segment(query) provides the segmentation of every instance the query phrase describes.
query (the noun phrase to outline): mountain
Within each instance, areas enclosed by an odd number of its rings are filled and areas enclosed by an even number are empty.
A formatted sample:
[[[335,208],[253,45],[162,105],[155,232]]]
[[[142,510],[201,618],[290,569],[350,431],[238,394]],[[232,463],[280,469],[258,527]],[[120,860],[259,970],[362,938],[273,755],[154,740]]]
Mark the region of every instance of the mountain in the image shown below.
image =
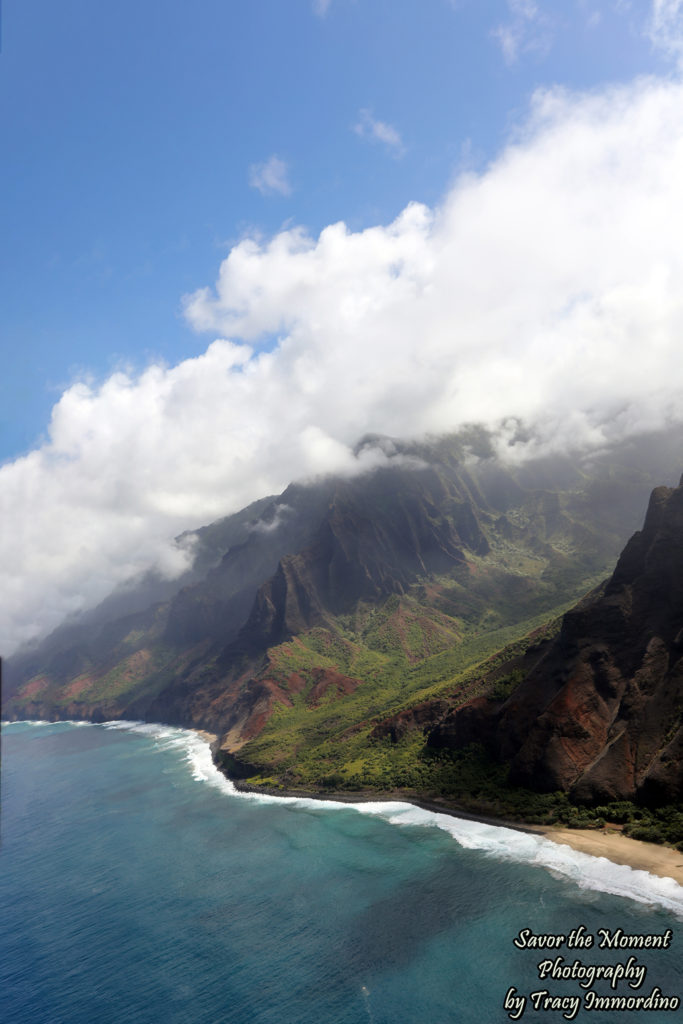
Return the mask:
[[[502,742],[514,702],[499,699],[512,680],[525,679],[513,696],[549,685],[533,683],[534,663],[556,649],[560,616],[606,576],[640,517],[653,484],[670,476],[681,446],[679,435],[645,437],[587,457],[552,457],[514,464],[497,459],[486,432],[472,429],[453,437],[410,443],[369,436],[356,449],[360,465],[376,465],[356,475],[298,483],[182,540],[195,546],[195,565],[173,585],[149,576],[76,622],[66,623],[38,646],[6,661],[3,684],[4,718],[139,718],[208,729],[220,736],[218,757],[226,767],[260,786],[423,789],[439,775],[433,758],[478,742],[504,763],[512,758],[515,779],[532,786],[544,741],[531,708],[544,709],[529,696],[527,724],[510,717],[509,736],[539,737],[525,760]],[[561,778],[580,795],[576,779]]]
[[[521,681],[502,704],[486,695],[450,711],[433,730],[428,741],[434,747],[464,747],[482,741],[490,752],[511,766],[510,780],[535,789],[568,791],[576,800],[593,803],[634,799],[647,805],[674,803],[683,797],[683,485],[673,489],[662,487],[653,490],[643,528],[627,544],[608,583],[565,615],[559,633],[525,673],[522,661],[517,666]]]

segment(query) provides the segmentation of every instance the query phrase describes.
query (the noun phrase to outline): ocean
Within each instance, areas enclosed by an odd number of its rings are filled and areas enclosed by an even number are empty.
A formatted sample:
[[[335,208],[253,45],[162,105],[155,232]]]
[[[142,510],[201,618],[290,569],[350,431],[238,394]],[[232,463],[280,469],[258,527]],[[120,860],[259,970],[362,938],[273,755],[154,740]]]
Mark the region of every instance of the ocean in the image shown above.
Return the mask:
[[[496,1024],[511,1020],[605,1024],[683,1019],[683,889],[675,883],[580,854],[528,834],[432,813],[402,803],[346,804],[240,795],[213,767],[207,742],[191,731],[142,724],[12,723],[2,727],[2,813],[0,842],[0,1019],[6,1024],[236,1024]]]

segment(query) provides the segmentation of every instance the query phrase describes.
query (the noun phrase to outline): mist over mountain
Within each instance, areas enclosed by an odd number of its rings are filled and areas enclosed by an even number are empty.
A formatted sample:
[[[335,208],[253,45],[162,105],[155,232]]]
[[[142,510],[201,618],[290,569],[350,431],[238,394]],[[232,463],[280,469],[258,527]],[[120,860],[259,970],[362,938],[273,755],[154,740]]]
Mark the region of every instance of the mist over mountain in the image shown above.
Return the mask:
[[[192,564],[192,546],[172,539],[302,479],[328,473],[350,475],[387,459],[381,451],[354,452],[358,438],[370,433],[412,438],[457,431],[470,422],[486,425],[503,457],[598,450],[647,431],[663,430],[680,418],[679,342],[681,329],[683,203],[682,86],[678,77],[647,78],[579,93],[551,86],[537,91],[487,166],[463,168],[435,205],[409,201],[389,222],[361,228],[326,222],[315,234],[291,223],[266,238],[250,233],[233,243],[211,286],[196,287],[184,298],[184,318],[193,329],[210,334],[204,350],[171,366],[160,362],[69,383],[55,404],[46,434],[33,450],[0,467],[2,596],[0,646],[6,654],[55,628],[65,617],[93,608],[113,591],[151,570],[166,580],[180,579]]]
[[[567,608],[610,573],[629,535],[642,519],[652,486],[677,475],[683,439],[679,433],[649,434],[588,456],[555,456],[505,463],[497,454],[490,432],[472,428],[455,435],[416,443],[368,435],[356,447],[375,467],[362,473],[295,484],[183,539],[195,554],[192,568],[174,582],[147,575],[136,588],[117,592],[81,620],[66,623],[37,646],[6,661],[2,713],[9,718],[141,718],[206,728],[220,735],[224,757],[274,758],[296,774],[309,757],[309,783],[322,770],[315,751],[336,735],[341,763],[350,737],[368,736],[365,744],[431,727],[430,746],[451,745],[453,708],[467,703],[471,690],[456,681],[475,668]],[[527,719],[494,706],[498,748],[491,738],[493,725],[463,731],[459,723],[479,721],[474,711],[456,712],[460,740],[483,739],[504,758],[513,757],[518,779],[531,786],[538,771],[560,788],[576,788],[576,778],[541,763],[551,745],[543,728],[543,695],[551,685],[540,667],[528,676]],[[561,679],[570,623],[580,619],[567,616],[553,663],[552,680]],[[293,732],[287,740],[273,723],[290,721]],[[312,744],[310,729],[319,717],[318,740]],[[471,707],[490,707],[484,696]]]

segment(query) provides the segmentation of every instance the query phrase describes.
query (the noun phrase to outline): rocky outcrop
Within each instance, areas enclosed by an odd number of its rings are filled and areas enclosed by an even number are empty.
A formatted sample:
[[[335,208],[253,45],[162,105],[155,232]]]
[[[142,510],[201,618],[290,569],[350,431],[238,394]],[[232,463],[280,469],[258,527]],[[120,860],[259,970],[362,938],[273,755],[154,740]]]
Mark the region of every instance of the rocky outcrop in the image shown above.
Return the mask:
[[[327,698],[336,698],[350,695],[362,684],[362,680],[348,676],[332,669],[320,667],[313,670],[313,685],[308,695],[308,703],[312,706],[316,706]]]
[[[410,470],[379,470],[361,478],[337,482],[312,543],[296,553],[281,559],[274,574],[258,589],[250,615],[235,641],[226,648],[222,660],[226,665],[237,656],[254,655],[336,615],[350,611],[359,601],[376,602],[392,594],[403,594],[419,577],[446,572],[466,562],[466,551],[483,556],[489,551],[489,543],[466,485],[453,473],[449,479],[431,467]]]
[[[374,740],[383,740],[388,739],[393,743],[397,743],[408,734],[418,731],[427,732],[443,719],[448,710],[448,700],[435,700],[422,702],[409,709],[404,710],[381,721],[371,731],[370,738]]]
[[[560,635],[502,706],[482,697],[453,712],[430,738],[431,745],[460,747],[481,741],[498,758],[509,763],[511,781],[537,789],[569,791],[575,799],[590,802],[635,798],[649,804],[670,803],[683,796],[683,486],[673,489],[658,487],[652,494],[643,529],[630,538],[607,585],[564,616]]]
[[[611,758],[625,757],[630,734],[612,731],[627,715],[655,716],[643,705],[646,682],[626,691],[623,679],[633,680],[642,662],[625,667],[609,649],[601,662],[601,646],[624,618],[619,596],[604,608],[588,668],[578,668],[565,696],[574,710],[572,728],[565,721],[558,679],[585,640],[580,610],[566,620],[555,675],[540,678],[515,715],[513,701],[473,704],[455,717],[437,702],[413,708],[394,667],[403,663],[416,680],[423,662],[425,690],[453,674],[446,653],[465,638],[546,614],[617,557],[635,504],[647,493],[643,474],[597,455],[587,470],[578,459],[545,459],[514,466],[499,462],[482,432],[406,444],[370,437],[359,449],[379,448],[385,454],[378,468],[347,478],[326,478],[294,485],[182,540],[198,553],[194,565],[176,583],[152,581],[112,598],[86,620],[63,626],[32,652],[10,659],[2,686],[5,717],[138,718],[203,728],[227,736],[233,750],[258,734],[278,706],[285,709],[298,693],[312,705],[351,698],[356,687],[390,683],[373,715],[393,715],[375,731],[397,741],[406,733],[433,728],[430,743],[462,743],[471,735],[496,733],[521,780],[535,773],[542,749],[554,749],[555,779],[578,781],[584,771],[571,771],[608,745]],[[674,730],[669,748],[652,753],[647,775],[652,791],[669,786],[670,760],[678,757]],[[643,674],[659,671],[672,650],[668,629],[653,626]],[[670,706],[660,699],[666,730],[672,730]],[[653,451],[647,450],[647,474],[657,471]],[[287,653],[279,649],[303,636],[307,640]],[[593,679],[598,678],[598,715],[594,715]],[[613,771],[608,758],[591,778]],[[643,774],[636,758],[633,778]]]

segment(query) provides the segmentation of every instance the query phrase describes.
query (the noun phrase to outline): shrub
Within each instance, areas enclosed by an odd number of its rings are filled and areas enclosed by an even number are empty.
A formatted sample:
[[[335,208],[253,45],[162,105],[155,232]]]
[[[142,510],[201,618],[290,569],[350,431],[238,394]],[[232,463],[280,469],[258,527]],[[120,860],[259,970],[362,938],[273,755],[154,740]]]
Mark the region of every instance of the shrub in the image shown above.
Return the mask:
[[[497,680],[489,694],[490,699],[501,702],[505,701],[524,679],[524,672],[520,669],[516,669],[508,675],[502,677]]]
[[[339,773],[332,773],[322,777],[320,780],[321,785],[327,788],[339,788],[345,781],[344,776]]]

